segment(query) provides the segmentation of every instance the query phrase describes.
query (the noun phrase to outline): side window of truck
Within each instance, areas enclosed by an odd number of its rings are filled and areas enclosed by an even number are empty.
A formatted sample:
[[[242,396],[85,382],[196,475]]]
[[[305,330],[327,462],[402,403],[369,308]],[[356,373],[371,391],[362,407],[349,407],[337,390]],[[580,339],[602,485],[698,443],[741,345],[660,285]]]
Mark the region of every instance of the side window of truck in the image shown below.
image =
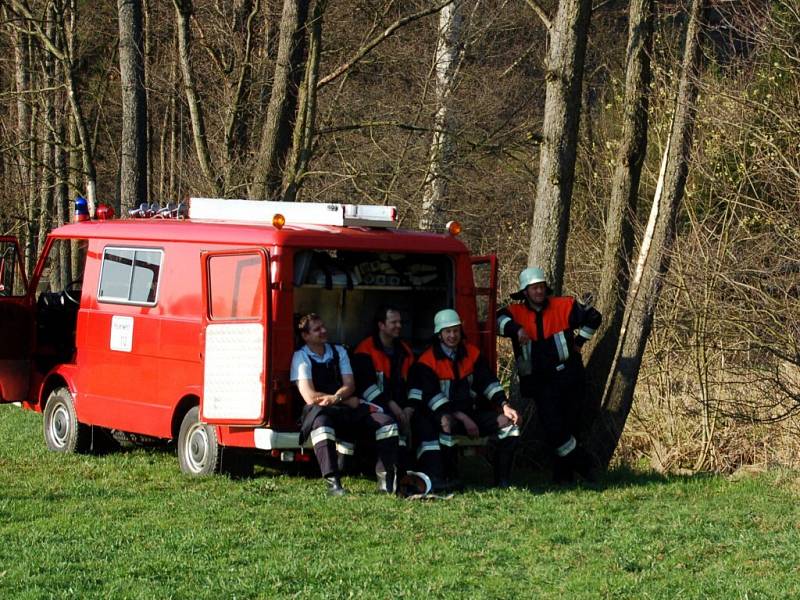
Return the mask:
[[[98,300],[107,302],[149,305],[156,305],[159,278],[164,252],[159,249],[129,248],[109,247],[104,250],[101,271]]]

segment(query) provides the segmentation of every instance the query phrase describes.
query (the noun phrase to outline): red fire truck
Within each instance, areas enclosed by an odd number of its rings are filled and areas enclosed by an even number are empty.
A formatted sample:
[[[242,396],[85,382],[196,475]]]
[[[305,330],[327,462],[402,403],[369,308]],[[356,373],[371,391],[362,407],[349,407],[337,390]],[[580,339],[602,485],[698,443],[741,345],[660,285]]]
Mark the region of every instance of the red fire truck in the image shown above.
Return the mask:
[[[264,451],[285,461],[309,459],[310,453],[298,445],[299,402],[289,383],[290,362],[297,345],[293,326],[300,314],[318,312],[328,325],[330,340],[352,347],[369,332],[371,314],[382,303],[396,304],[404,313],[404,336],[418,352],[430,341],[434,312],[450,306],[461,314],[467,337],[478,342],[494,365],[495,355],[496,257],[471,256],[466,246],[451,232],[429,233],[399,229],[393,207],[192,198],[189,202],[188,218],[159,218],[171,213],[142,207],[141,215],[155,214],[156,218],[94,219],[65,225],[50,232],[29,283],[25,279],[20,249],[14,238],[0,237],[0,399],[43,413],[44,438],[49,449],[60,452],[90,452],[101,435],[117,432],[176,441],[181,470],[197,476],[231,468],[231,456],[240,460],[245,450]],[[73,281],[59,280],[72,264]]]

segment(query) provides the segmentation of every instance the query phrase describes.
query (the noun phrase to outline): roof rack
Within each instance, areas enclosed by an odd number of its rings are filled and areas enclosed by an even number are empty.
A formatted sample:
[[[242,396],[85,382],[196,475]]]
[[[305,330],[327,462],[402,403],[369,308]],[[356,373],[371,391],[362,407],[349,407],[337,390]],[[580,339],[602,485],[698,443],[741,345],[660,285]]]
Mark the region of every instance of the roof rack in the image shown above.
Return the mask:
[[[189,219],[221,220],[267,224],[272,224],[276,215],[283,215],[287,224],[295,223],[323,225],[380,227],[384,228],[397,226],[397,212],[394,206],[341,204],[336,203],[288,202],[209,198],[189,198]]]

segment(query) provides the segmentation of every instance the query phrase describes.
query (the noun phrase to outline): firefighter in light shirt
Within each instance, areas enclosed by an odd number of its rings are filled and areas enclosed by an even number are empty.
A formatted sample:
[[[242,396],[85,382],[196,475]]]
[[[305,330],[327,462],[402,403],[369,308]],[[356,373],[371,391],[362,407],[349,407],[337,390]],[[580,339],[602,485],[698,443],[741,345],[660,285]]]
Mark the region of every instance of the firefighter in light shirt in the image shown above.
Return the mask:
[[[420,410],[407,397],[407,379],[414,357],[410,346],[400,339],[402,328],[402,316],[399,308],[383,304],[375,313],[373,334],[360,342],[355,350],[353,362],[358,395],[381,410],[393,415],[400,427],[400,472],[414,466],[417,472],[424,473],[434,490],[441,487],[442,469],[438,428],[428,412]],[[416,465],[412,465],[411,452],[415,453]],[[413,448],[408,446],[409,442],[413,443]]]
[[[547,441],[555,456],[553,478],[558,483],[570,482],[576,472],[588,480],[593,479],[591,459],[576,439],[580,413],[584,404],[585,388],[584,369],[580,353],[582,345],[591,338],[601,321],[601,314],[592,307],[583,305],[574,298],[553,296],[542,268],[529,266],[519,274],[519,290],[510,296],[519,301],[501,309],[497,315],[498,335],[511,338],[520,380],[520,392],[523,397],[533,399],[540,419],[545,429]]]
[[[298,329],[305,345],[293,354],[290,378],[296,385],[305,403],[302,414],[301,444],[310,437],[323,477],[327,484],[329,494],[339,496],[346,493],[341,484],[337,452],[351,455],[354,451],[354,442],[369,435],[374,438],[378,456],[376,467],[380,489],[392,494],[398,450],[398,426],[391,416],[382,412],[373,412],[354,395],[355,388],[353,373],[345,348],[327,343],[327,330],[323,321],[316,313],[310,313],[299,320]]]
[[[494,483],[500,487],[509,487],[513,456],[518,440],[521,418],[507,400],[505,392],[477,347],[464,339],[461,320],[456,310],[446,309],[438,312],[434,318],[434,341],[413,366],[409,381],[409,397],[420,402],[425,409],[435,416],[441,428],[440,439],[447,477],[452,478],[456,475],[455,435],[466,435],[472,438],[491,436],[496,438],[494,465]]]

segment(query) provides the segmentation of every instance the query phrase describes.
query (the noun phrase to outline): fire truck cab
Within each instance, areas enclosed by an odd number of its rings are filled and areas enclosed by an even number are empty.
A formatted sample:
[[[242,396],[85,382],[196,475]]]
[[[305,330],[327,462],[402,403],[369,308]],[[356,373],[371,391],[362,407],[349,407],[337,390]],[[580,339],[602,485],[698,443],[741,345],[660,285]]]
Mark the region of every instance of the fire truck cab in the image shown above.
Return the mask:
[[[370,332],[372,314],[380,304],[396,304],[404,315],[403,336],[419,353],[431,339],[433,315],[442,308],[453,307],[461,314],[467,338],[479,343],[493,365],[495,360],[496,257],[472,255],[455,235],[398,229],[394,207],[306,203],[284,203],[194,198],[189,201],[188,218],[158,218],[170,214],[152,210],[157,218],[86,220],[59,227],[49,234],[29,283],[26,279],[20,249],[14,238],[0,237],[0,399],[43,413],[44,438],[49,449],[61,452],[90,452],[101,435],[117,432],[176,441],[181,470],[198,476],[234,468],[230,460],[243,460],[244,450],[266,452],[285,461],[308,460],[311,451],[298,444],[298,420],[301,404],[289,381],[290,359],[298,346],[294,324],[303,313],[316,312],[327,322],[330,340],[352,348]]]

